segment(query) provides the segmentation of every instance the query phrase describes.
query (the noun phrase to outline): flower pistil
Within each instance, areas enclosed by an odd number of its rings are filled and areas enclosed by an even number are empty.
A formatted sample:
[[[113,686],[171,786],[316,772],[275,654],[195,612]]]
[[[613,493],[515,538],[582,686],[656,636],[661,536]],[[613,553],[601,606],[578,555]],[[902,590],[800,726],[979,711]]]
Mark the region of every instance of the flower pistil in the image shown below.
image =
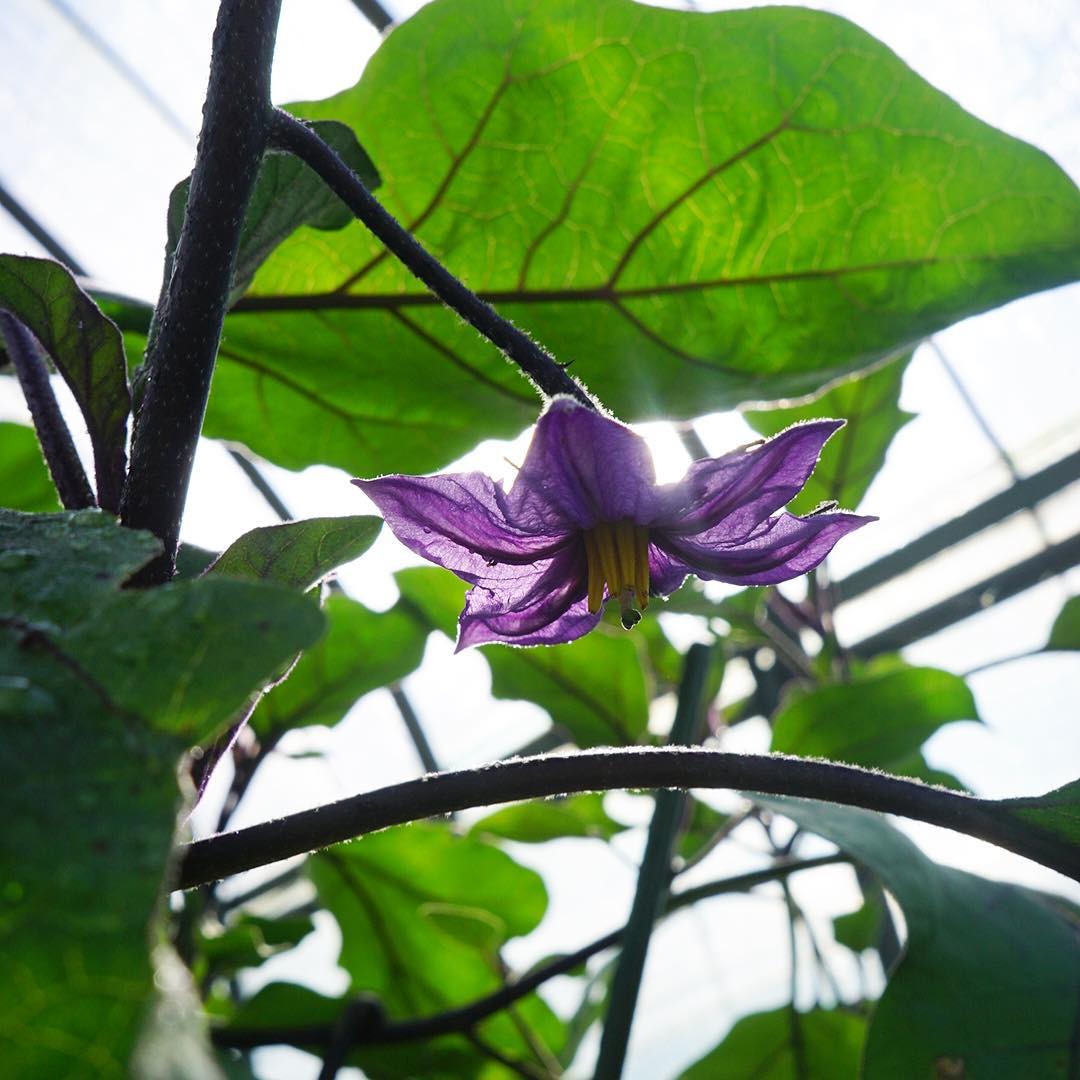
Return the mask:
[[[629,630],[641,619],[641,611],[648,607],[649,593],[648,529],[629,520],[621,520],[613,523],[601,522],[582,533],[588,568],[587,591],[589,612],[595,614],[601,611],[606,584],[608,596],[619,601],[622,625]]]

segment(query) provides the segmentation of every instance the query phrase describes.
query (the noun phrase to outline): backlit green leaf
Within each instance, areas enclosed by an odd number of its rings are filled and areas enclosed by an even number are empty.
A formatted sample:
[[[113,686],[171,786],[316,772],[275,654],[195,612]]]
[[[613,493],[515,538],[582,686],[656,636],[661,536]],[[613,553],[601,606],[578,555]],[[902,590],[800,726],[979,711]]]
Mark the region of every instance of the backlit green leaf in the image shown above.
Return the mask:
[[[788,696],[773,720],[772,751],[810,757],[821,757],[923,777],[926,766],[918,752],[923,743],[944,724],[962,720],[979,720],[974,699],[963,678],[938,669],[905,667],[855,677],[851,682],[795,690]]]
[[[1051,631],[1047,648],[1051,650],[1066,650],[1070,651],[1080,649],[1080,595],[1066,601],[1054,622]]]
[[[323,608],[329,627],[325,637],[303,655],[287,680],[265,696],[250,720],[256,731],[263,733],[314,724],[333,726],[362,695],[405,677],[419,665],[428,631],[400,609],[378,614],[343,595],[330,595]]]
[[[352,125],[380,168],[385,205],[463,280],[548,347],[626,420],[691,416],[745,402],[811,393],[828,381],[901,352],[936,329],[1021,295],[1074,279],[1080,267],[1080,198],[1073,183],[1046,155],[985,125],[914,74],[896,55],[857,27],[830,14],[791,7],[701,15],[617,0],[444,0],[425,7],[386,38],[355,88],[296,111]],[[294,469],[322,460],[367,476],[388,470],[425,471],[451,460],[483,437],[513,435],[535,419],[536,397],[494,349],[438,304],[361,225],[332,234],[296,233],[270,256],[230,316],[207,420],[208,433],[242,440],[265,457]]]
[[[10,422],[0,422],[0,499],[6,508],[27,512],[54,512],[60,510],[60,505],[33,429],[24,425]]]

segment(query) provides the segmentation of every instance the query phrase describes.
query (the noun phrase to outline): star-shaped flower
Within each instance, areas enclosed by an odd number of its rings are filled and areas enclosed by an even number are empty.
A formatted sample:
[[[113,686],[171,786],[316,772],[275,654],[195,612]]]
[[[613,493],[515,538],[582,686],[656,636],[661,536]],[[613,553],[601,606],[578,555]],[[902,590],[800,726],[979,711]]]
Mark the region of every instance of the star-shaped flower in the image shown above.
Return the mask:
[[[742,585],[772,585],[816,568],[842,536],[875,519],[839,510],[800,517],[781,511],[807,481],[826,441],[844,421],[820,420],[795,425],[761,444],[694,462],[680,482],[657,486],[651,455],[643,439],[624,425],[565,397],[557,397],[540,418],[522,466],[509,492],[488,476],[475,472],[422,477],[399,475],[353,481],[371,498],[398,539],[421,557],[445,567],[472,585],[459,621],[458,649],[487,642],[529,645],[569,642],[597,626],[607,599],[619,602],[624,627],[634,626],[652,596],[668,596],[690,575]]]

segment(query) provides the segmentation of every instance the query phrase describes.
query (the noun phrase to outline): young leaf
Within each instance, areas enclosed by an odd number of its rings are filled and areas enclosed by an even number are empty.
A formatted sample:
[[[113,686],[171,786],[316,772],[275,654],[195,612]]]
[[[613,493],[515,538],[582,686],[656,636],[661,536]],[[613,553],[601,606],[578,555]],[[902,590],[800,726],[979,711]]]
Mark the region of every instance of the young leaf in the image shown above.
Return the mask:
[[[14,255],[0,255],[0,308],[6,308],[31,330],[69,387],[86,421],[94,454],[99,505],[114,512],[118,509],[125,472],[127,420],[130,408],[124,351],[119,330],[79,287],[65,266],[48,260]]]
[[[267,581],[303,591],[315,584],[336,568],[357,558],[367,550],[375,540],[383,522],[377,517],[351,516],[308,519],[254,529],[239,538],[210,566],[207,573],[236,578]]]
[[[812,476],[789,507],[795,513],[807,513],[823,502],[833,500],[846,509],[856,509],[883,463],[895,434],[915,416],[899,408],[898,403],[903,377],[911,357],[909,353],[876,370],[845,380],[808,404],[744,413],[745,418],[756,431],[768,437],[799,421],[823,418],[843,418],[848,423],[828,441]]]
[[[843,19],[806,9],[768,8],[707,14],[663,10],[624,0],[452,0],[426,7],[387,37],[355,88],[298,110],[311,119],[335,118],[356,127],[384,176],[384,203],[448,267],[563,360],[619,415],[628,420],[692,416],[746,402],[803,394],[891,355],[957,319],[1074,278],[1080,268],[1080,194],[1048,156],[983,124],[921,79],[885,46]],[[320,460],[369,475],[392,468],[417,473],[442,465],[487,436],[516,434],[535,416],[534,397],[492,347],[435,302],[364,229],[352,228],[321,237],[317,252],[299,235],[276,249],[230,317],[207,419],[208,434],[241,440],[269,459],[295,469]]]
[[[290,154],[271,152],[263,160],[244,220],[230,294],[230,304],[246,291],[260,266],[280,243],[302,226],[327,231],[342,229],[353,221],[353,215],[327,186],[299,159]],[[344,124],[325,120],[314,125],[320,134],[365,182],[370,190],[379,186],[378,172],[351,129]],[[168,211],[165,280],[170,278],[172,261],[183,223],[190,183],[190,177],[175,186],[170,196]]]
[[[1048,650],[1073,651],[1080,649],[1080,597],[1073,597],[1066,601],[1053,624],[1047,646]]]
[[[1049,897],[935,864],[879,815],[847,807],[771,798],[758,800],[836,843],[877,874],[902,907],[909,932],[906,950],[872,1016],[863,1063],[865,1080],[936,1075],[1066,1077],[1075,1041],[1076,1002],[1080,991],[1080,951],[1074,927],[1056,912]]]

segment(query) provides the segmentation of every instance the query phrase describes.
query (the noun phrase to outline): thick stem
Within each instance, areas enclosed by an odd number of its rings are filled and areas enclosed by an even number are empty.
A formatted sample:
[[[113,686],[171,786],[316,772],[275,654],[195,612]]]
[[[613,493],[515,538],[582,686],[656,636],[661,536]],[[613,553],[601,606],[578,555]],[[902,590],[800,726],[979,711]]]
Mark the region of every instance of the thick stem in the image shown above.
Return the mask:
[[[270,73],[281,0],[222,0],[215,32],[204,117],[183,226],[175,254],[172,273],[155,315],[155,331],[147,351],[145,392],[134,425],[131,466],[121,509],[123,524],[150,530],[164,542],[166,552],[139,577],[142,584],[158,583],[172,576],[180,525],[195,452],[205,411],[242,224],[268,138],[271,114]]]
[[[626,927],[619,927],[571,953],[562,955],[530,971],[514,981],[463,1006],[428,1016],[402,1020],[382,1019],[381,1023],[357,1034],[353,1045],[393,1043],[421,1040],[469,1030],[489,1017],[506,1009],[555,977],[574,971],[592,957],[622,942]],[[848,861],[845,856],[836,854],[777,863],[766,868],[696,886],[668,898],[661,915],[666,916],[703,900],[727,894],[748,892],[758,886],[786,878],[793,873]],[[326,1045],[334,1029],[327,1024],[274,1029],[230,1027],[216,1030],[212,1036],[216,1045],[244,1049],[279,1043],[314,1046]]]
[[[29,408],[43,456],[62,504],[67,509],[79,509],[96,506],[96,500],[53,392],[47,369],[37,342],[24,325],[7,311],[0,310],[0,332]]]
[[[277,110],[274,115],[272,137],[275,147],[292,153],[307,164],[391,252],[444,303],[495,345],[546,395],[568,394],[590,408],[597,408],[596,402],[554,357],[480,298],[441,264],[394,218],[387,212],[335,151],[312,129],[288,114]]]
[[[1080,848],[1037,832],[1008,817],[995,802],[852,766],[774,754],[752,755],[702,749],[633,747],[507,760],[479,768],[428,776],[354,796],[317,808],[189,844],[182,850],[176,888],[187,888],[399,824],[474,807],[581,792],[642,788],[721,788],[810,798],[897,814],[949,828],[1002,846],[1080,880]]]

